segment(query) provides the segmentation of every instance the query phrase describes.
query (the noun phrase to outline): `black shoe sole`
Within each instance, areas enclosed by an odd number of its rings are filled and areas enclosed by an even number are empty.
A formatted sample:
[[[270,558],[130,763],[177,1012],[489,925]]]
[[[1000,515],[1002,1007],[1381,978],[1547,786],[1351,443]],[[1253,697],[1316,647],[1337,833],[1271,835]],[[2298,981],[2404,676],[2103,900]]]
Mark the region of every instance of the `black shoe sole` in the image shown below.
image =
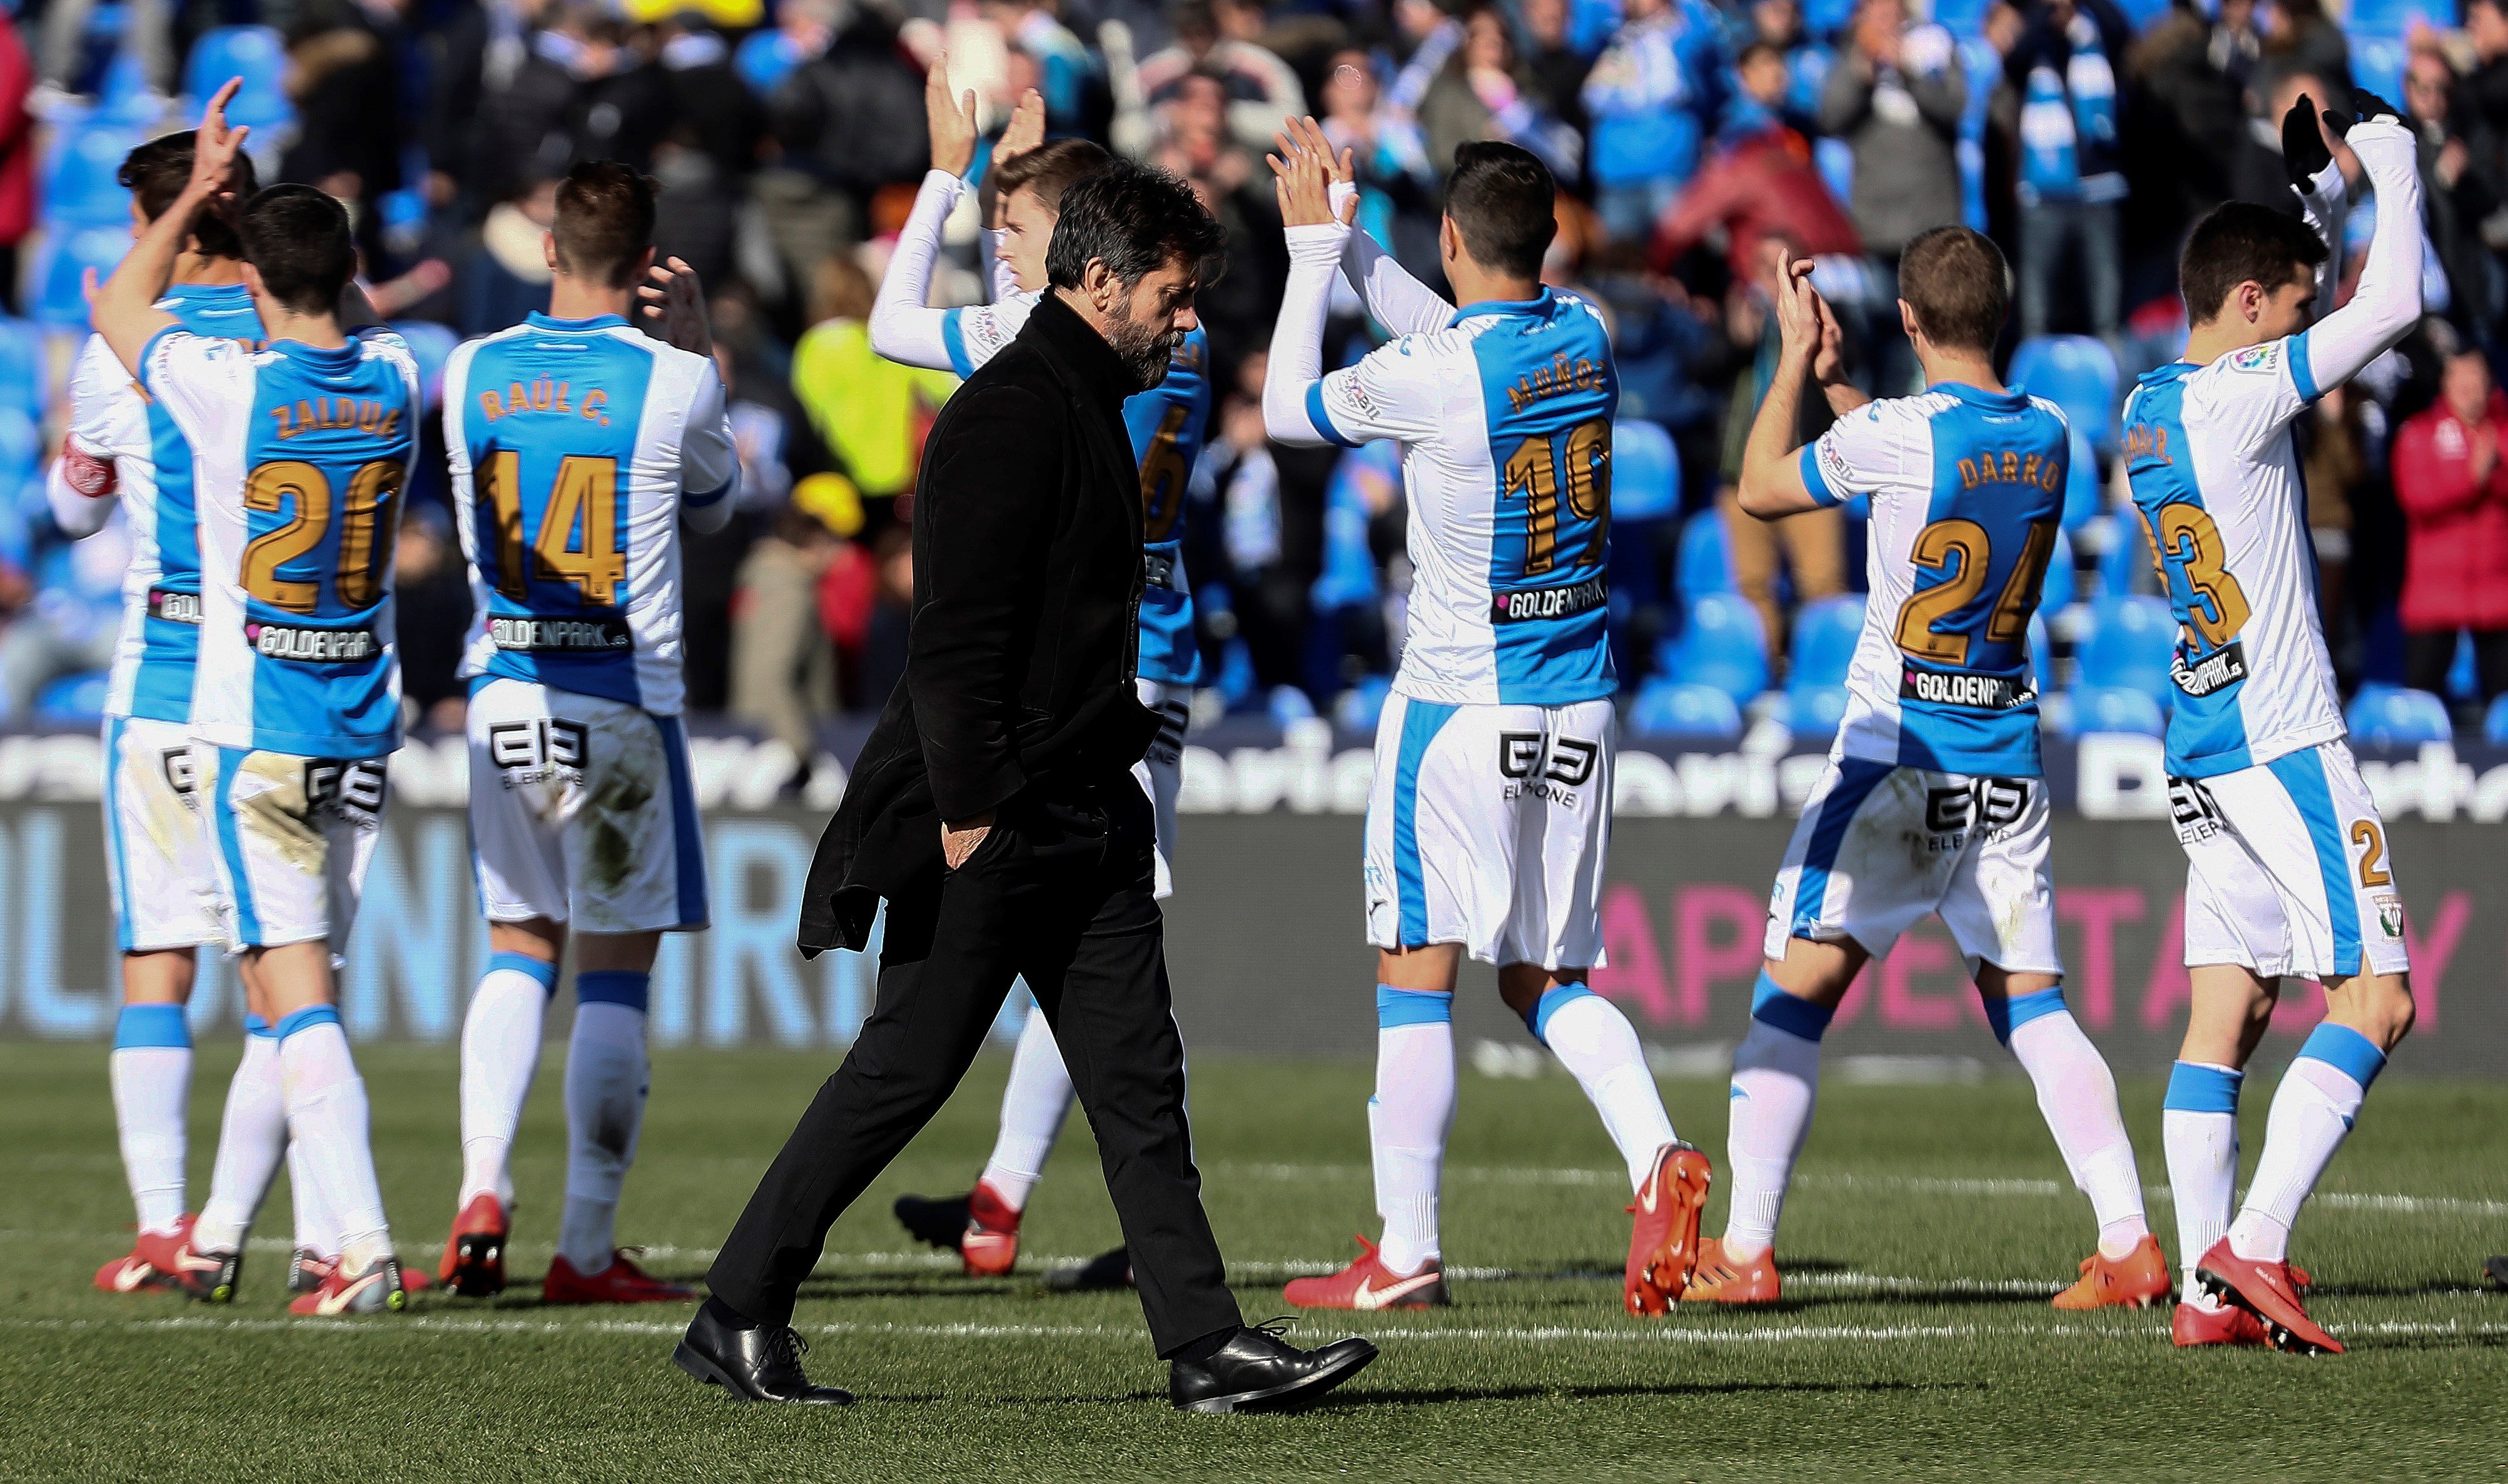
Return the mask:
[[[1290,1411],[1311,1404],[1369,1365],[1381,1353],[1370,1343],[1337,1365],[1311,1373],[1288,1385],[1246,1392],[1205,1398],[1177,1405],[1177,1410],[1208,1415]]]
[[[2301,1337],[2251,1303],[2226,1279],[2208,1269],[2197,1269],[2196,1285],[2199,1290],[2221,1304],[2241,1309],[2259,1320],[2264,1327],[2270,1347],[2286,1354],[2310,1356],[2336,1354]]]
[[[504,1290],[506,1283],[502,1263],[503,1236],[476,1232],[459,1238],[455,1271],[445,1285],[450,1294],[468,1298],[493,1298]]]

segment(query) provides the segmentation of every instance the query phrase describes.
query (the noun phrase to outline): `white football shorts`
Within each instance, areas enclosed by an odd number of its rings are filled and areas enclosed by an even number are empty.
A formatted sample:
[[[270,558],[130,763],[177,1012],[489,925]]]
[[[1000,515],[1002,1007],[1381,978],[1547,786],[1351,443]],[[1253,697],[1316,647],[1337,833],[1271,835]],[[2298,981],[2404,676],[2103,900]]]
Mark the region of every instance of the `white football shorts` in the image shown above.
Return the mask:
[[[1939,913],[1973,975],[1982,962],[2015,973],[2062,974],[2049,868],[2049,809],[2044,781],[1944,773],[1849,757],[1832,759],[1805,804],[1772,891],[1763,952],[1771,960],[1783,959],[1789,940],[1852,941],[1877,958],[1887,955],[1899,936],[1929,913]]]
[[[386,803],[387,759],[328,760],[195,743],[193,753],[200,795],[208,801],[220,930],[230,951],[327,940],[335,964],[342,962]]]
[[[184,723],[111,716],[103,727],[104,773],[102,806],[106,861],[119,948],[127,953],[180,949],[221,941],[216,909],[217,892],[208,835],[197,798],[190,737]]]
[[[625,703],[500,677],[475,686],[468,707],[469,812],[480,896],[491,922],[545,918],[593,934],[703,929],[709,921],[703,843],[684,735],[679,718],[656,716]]]
[[[1145,758],[1133,765],[1132,773],[1153,805],[1155,824],[1155,898],[1162,901],[1171,896],[1174,888],[1173,861],[1177,827],[1177,801],[1180,784],[1180,761],[1190,710],[1190,687],[1135,679],[1141,703],[1161,715],[1162,727]]]
[[[2171,815],[2189,862],[2185,925],[2186,963],[2190,966],[2240,965],[2265,978],[2341,979],[2364,972],[2399,974],[2410,970],[2403,913],[2381,818],[2344,742],[2331,741],[2254,766],[2206,778],[2170,780]]]
[[[1604,965],[1599,917],[1610,824],[1615,713],[1608,698],[1557,706],[1519,704],[1445,705],[1395,694],[1387,700],[1379,723],[1365,840],[1368,941],[1381,949],[1458,943],[1472,958],[1496,964],[1531,963],[1554,970]]]

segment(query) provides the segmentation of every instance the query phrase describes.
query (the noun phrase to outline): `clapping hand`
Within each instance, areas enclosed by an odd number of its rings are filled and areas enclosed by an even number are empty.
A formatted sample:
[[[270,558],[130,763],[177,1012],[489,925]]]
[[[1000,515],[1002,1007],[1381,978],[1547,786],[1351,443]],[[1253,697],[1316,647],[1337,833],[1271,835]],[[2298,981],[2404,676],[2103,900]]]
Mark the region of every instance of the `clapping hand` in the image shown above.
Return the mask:
[[[2309,94],[2301,93],[2281,119],[2280,133],[2285,171],[2294,188],[2304,193],[2311,191],[2316,177],[2332,163],[2333,156],[2313,99]],[[2328,123],[2337,116],[2325,114]]]
[[[1045,102],[1037,89],[1029,89],[1018,99],[1010,121],[995,146],[993,160],[996,167],[1018,155],[1034,150],[1044,142],[1047,119]]]
[[[1332,208],[1330,188],[1335,178],[1348,180],[1352,163],[1348,151],[1342,151],[1338,159],[1316,121],[1310,117],[1289,122],[1283,132],[1274,137],[1280,153],[1266,158],[1275,176],[1275,191],[1284,227],[1346,224],[1355,216],[1356,196],[1349,197],[1338,218]]]
[[[927,75],[925,97],[932,167],[962,177],[972,165],[977,135],[977,95],[971,91],[953,95],[947,78],[947,53],[938,56]]]
[[[649,270],[650,282],[638,287],[647,320],[657,321],[665,342],[679,349],[709,356],[713,353],[710,317],[697,272],[682,259],[675,256],[664,262],[656,261]]]

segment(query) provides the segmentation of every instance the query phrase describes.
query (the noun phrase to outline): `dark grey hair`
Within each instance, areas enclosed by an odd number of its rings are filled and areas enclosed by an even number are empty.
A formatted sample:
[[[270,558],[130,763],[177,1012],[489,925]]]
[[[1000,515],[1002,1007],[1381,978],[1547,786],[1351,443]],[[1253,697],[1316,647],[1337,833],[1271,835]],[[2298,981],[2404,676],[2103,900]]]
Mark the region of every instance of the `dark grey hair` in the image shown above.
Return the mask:
[[[1079,288],[1088,264],[1099,260],[1127,288],[1152,272],[1178,260],[1200,265],[1204,281],[1216,277],[1224,258],[1225,232],[1181,178],[1164,170],[1120,158],[1070,185],[1062,196],[1058,219],[1049,245],[1046,264],[1049,282],[1059,288]]]

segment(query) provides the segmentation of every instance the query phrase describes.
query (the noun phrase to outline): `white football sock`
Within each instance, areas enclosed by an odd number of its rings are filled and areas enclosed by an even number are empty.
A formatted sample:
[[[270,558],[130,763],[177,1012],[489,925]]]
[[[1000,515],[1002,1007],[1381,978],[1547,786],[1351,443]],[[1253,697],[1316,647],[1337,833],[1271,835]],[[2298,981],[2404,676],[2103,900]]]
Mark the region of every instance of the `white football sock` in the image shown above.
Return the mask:
[[[1652,1172],[1658,1153],[1677,1137],[1632,1024],[1616,1007],[1581,984],[1558,987],[1543,994],[1529,1026],[1574,1076],[1598,1111],[1628,1170],[1633,1191],[1641,1188]]]
[[[184,1008],[176,1004],[125,1004],[120,1012],[108,1068],[123,1160],[140,1232],[168,1234],[178,1227],[185,1202],[188,1105],[193,1055]]]
[[[290,1141],[286,1155],[293,1218],[293,1247],[312,1252],[323,1260],[336,1262],[340,1256],[339,1226],[323,1203],[321,1187],[310,1176],[302,1145]]]
[[[1728,1168],[1733,1189],[1721,1248],[1728,1259],[1747,1262],[1771,1248],[1786,1194],[1815,1109],[1821,1049],[1819,1041],[1774,1025],[1754,1013],[1745,1039],[1736,1050],[1728,1108]],[[1797,1012],[1792,1017],[1811,1029],[1810,1021]],[[1788,995],[1793,1005],[1816,1007]],[[1827,1017],[1824,1011],[1817,1019],[1824,1028]]]
[[[1368,1105],[1378,1210],[1383,1222],[1380,1260],[1390,1273],[1407,1277],[1440,1256],[1439,1216],[1442,1160],[1457,1099],[1450,994],[1400,990],[1379,985],[1380,1035],[1376,1094]]]
[[[1043,1011],[1032,1007],[1019,1037],[1002,1101],[998,1137],[981,1176],[1014,1211],[1022,1210],[1046,1165],[1075,1098],[1075,1089]]]
[[[340,1256],[345,1272],[361,1274],[392,1250],[372,1158],[367,1095],[334,1008],[317,1006],[289,1015],[278,1023],[278,1052],[289,1136],[303,1147],[305,1174],[339,1231]]]
[[[276,1031],[250,1017],[242,1057],[231,1081],[223,1112],[210,1191],[194,1228],[194,1243],[201,1251],[237,1251],[289,1147],[287,1117],[279,1067],[278,1042]],[[296,1201],[301,1212],[304,1199],[300,1183]]]
[[[2240,1257],[2263,1262],[2286,1261],[2290,1229],[2301,1207],[2353,1126],[2368,1087],[2386,1058],[2366,1038],[2346,1027],[2325,1021],[2316,1028],[2283,1076],[2268,1113],[2266,1143],[2244,1204],[2227,1234],[2231,1250]]]
[[[2014,997],[2009,1005],[2008,1044],[2033,1081],[2040,1109],[2077,1186],[2092,1201],[2102,1255],[2114,1260],[2128,1255],[2148,1233],[2143,1198],[2130,1142],[2122,1123],[2112,1070],[2062,1004],[2060,988]],[[2048,1006],[2029,1015],[2035,1001]]]
[[[593,976],[578,975],[578,1002],[569,1047],[565,1085],[569,1127],[568,1190],[557,1250],[578,1273],[588,1277],[609,1267],[615,1248],[615,1217],[625,1175],[633,1162],[649,1084],[645,1010],[632,1004],[580,999],[582,981]]]
[[[2173,1067],[2163,1110],[2163,1146],[2176,1217],[2183,1279],[2182,1293],[2195,1295],[2194,1271],[2204,1254],[2226,1234],[2233,1214],[2239,1145],[2236,1106],[2242,1072],[2223,1066],[2179,1061]]]
[[[558,975],[558,965],[505,950],[492,955],[490,969],[479,982],[464,1019],[461,1059],[461,1113],[463,1168],[457,1211],[482,1193],[493,1194],[509,1212],[513,1202],[509,1156],[541,1049],[543,1015]]]

